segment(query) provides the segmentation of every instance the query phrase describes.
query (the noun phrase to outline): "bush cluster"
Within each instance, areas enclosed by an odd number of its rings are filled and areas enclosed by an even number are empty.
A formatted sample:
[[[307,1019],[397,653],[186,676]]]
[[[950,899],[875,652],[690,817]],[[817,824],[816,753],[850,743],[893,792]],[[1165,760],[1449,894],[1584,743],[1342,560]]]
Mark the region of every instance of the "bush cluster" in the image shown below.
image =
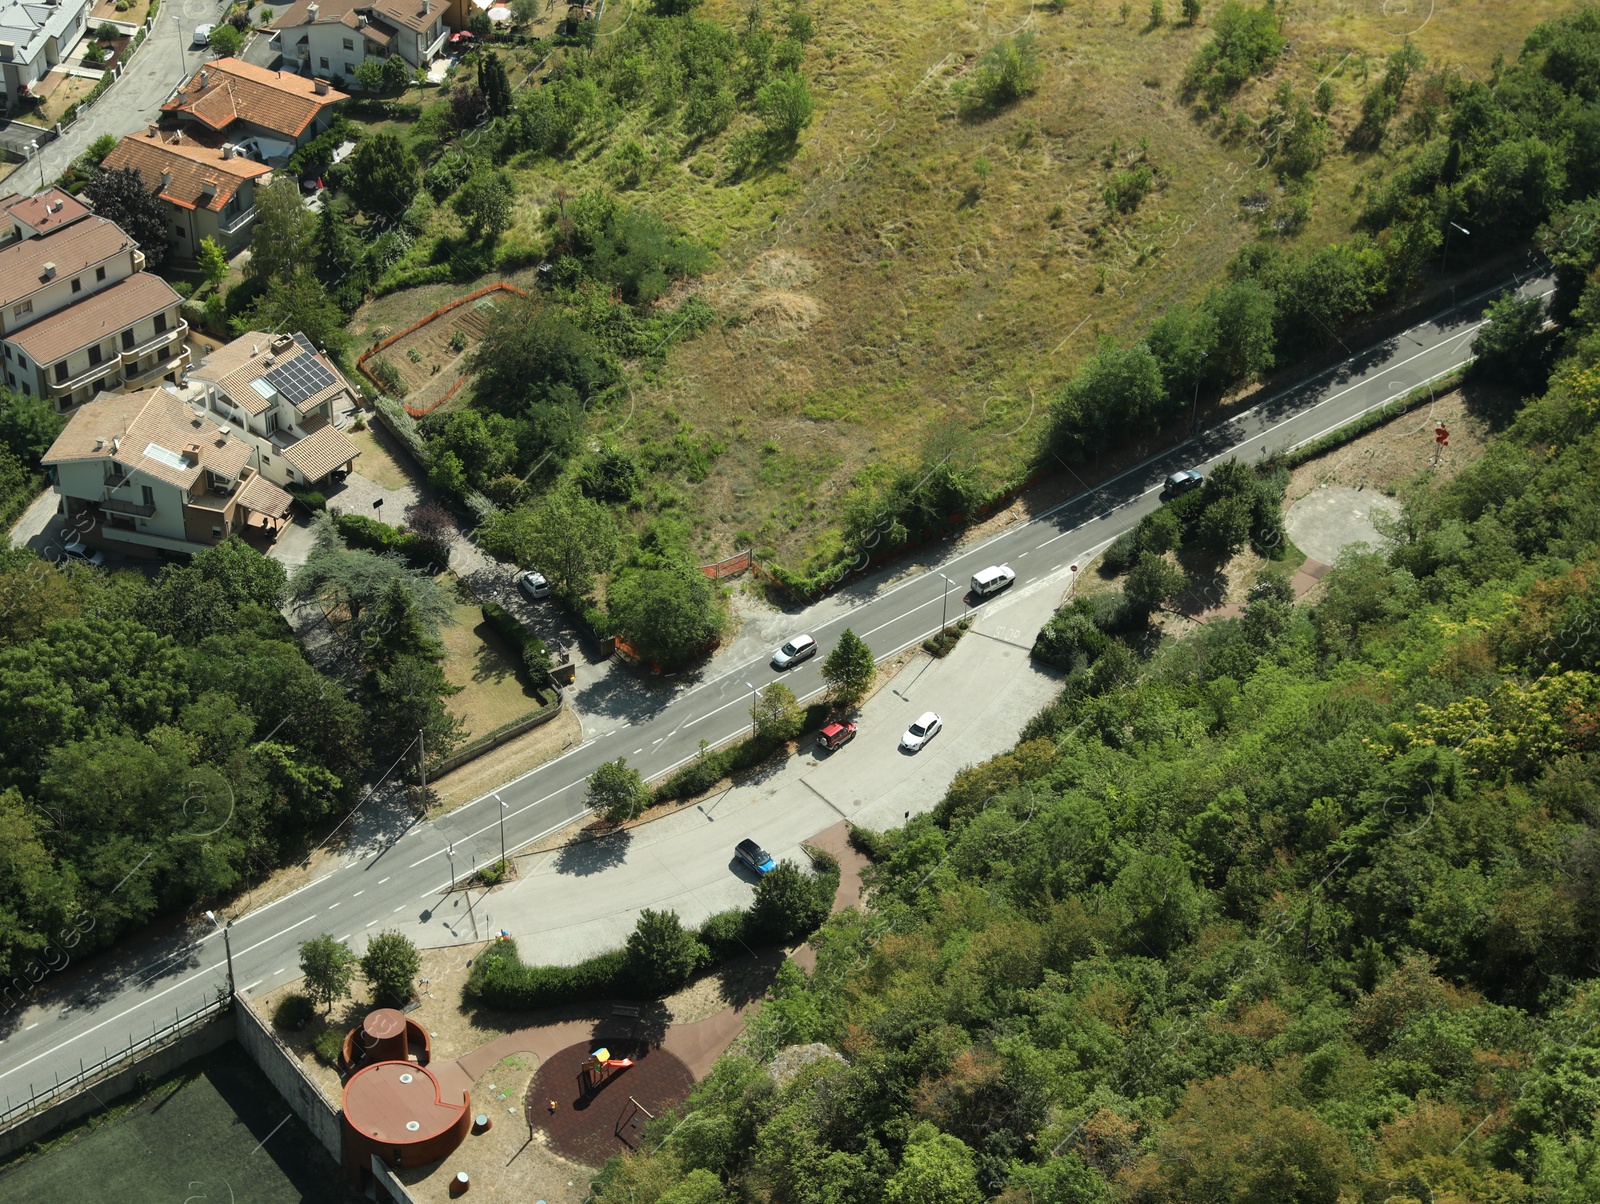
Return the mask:
[[[483,602],[482,611],[491,629],[517,651],[531,686],[537,691],[548,692],[550,686],[549,673],[553,662],[548,647],[523,624],[502,607],[493,602]]]

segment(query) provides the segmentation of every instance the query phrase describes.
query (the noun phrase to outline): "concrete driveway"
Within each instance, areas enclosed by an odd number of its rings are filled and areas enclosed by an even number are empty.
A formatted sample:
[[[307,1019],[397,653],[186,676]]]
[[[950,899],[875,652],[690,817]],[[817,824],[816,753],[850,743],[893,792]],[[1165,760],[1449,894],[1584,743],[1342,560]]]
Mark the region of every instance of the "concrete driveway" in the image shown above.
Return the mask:
[[[1293,504],[1285,518],[1285,526],[1293,542],[1310,557],[1331,566],[1343,548],[1360,542],[1376,550],[1382,547],[1382,539],[1372,518],[1375,513],[1392,518],[1398,516],[1401,508],[1399,502],[1379,492],[1342,486],[1330,486],[1314,491]]]

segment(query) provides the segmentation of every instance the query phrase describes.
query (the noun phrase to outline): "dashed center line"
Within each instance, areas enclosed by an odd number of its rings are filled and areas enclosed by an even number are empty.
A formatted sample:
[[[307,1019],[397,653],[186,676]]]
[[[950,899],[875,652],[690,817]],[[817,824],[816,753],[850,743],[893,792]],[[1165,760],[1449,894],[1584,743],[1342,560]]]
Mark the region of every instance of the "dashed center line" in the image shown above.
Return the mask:
[[[380,879],[378,884],[381,885],[389,881],[391,877],[387,876],[381,879]]]
[[[355,891],[353,897],[358,897],[365,892],[364,890],[360,890],[356,892]]]

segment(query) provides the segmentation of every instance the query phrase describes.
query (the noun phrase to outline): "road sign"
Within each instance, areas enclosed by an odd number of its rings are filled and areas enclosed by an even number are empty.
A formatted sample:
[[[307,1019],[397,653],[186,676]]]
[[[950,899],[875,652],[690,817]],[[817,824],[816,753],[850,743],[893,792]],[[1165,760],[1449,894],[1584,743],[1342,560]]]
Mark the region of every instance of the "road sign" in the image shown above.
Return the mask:
[[[1448,446],[1449,431],[1442,423],[1435,430],[1436,442],[1442,446]]]

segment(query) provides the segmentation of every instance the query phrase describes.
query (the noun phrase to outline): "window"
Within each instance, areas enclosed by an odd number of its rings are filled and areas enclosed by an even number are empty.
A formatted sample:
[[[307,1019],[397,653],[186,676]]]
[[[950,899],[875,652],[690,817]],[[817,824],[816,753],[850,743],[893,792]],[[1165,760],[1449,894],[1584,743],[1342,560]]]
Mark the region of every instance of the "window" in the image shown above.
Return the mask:
[[[28,366],[25,358],[19,352],[17,359],[19,369],[26,370]]]
[[[264,455],[262,457],[262,462],[263,466],[270,466],[271,462],[270,456]]]
[[[103,265],[96,268],[96,282],[104,281],[106,277],[106,269]]]
[[[123,350],[132,350],[135,344],[135,335],[133,329],[129,328],[121,333],[121,343]]]
[[[13,317],[20,317],[32,312],[32,306],[31,301],[24,301],[13,307]]]
[[[354,65],[351,62],[347,61],[343,64],[346,75],[353,77],[355,73]]]
[[[279,420],[276,408],[268,411],[265,417],[265,428],[268,434],[275,432],[279,426]]]
[[[343,49],[346,51],[352,51],[354,48],[354,44],[352,38],[342,38]]]
[[[383,47],[369,40],[364,42],[364,52],[367,57],[385,57],[384,51]]]
[[[4,357],[8,361],[12,359],[12,351],[9,345],[5,345],[3,349]]]
[[[31,396],[31,386],[25,382],[22,385],[22,391],[25,396]]]
[[[168,344],[159,349],[155,357],[155,363],[163,363],[172,357],[173,353],[172,345]]]
[[[148,507],[153,507],[154,504],[153,491],[152,487],[145,485],[141,486],[142,504]]]
[[[181,226],[175,226],[174,228],[178,239],[186,238],[186,230]]]
[[[222,527],[213,525],[212,530],[212,537],[215,539],[220,539],[222,535]]]
[[[76,294],[82,290],[81,278],[72,278],[70,292]]]
[[[165,311],[155,315],[154,321],[155,331],[159,333],[165,332],[168,328],[168,320]]]
[[[89,348],[88,355],[90,366],[97,366],[102,363],[103,355],[100,345],[97,344]]]
[[[55,366],[55,378],[57,383],[64,383],[68,378],[68,365],[66,361],[62,361]]]
[[[325,57],[319,57],[319,63],[320,67],[325,70],[329,68],[329,60]]]

